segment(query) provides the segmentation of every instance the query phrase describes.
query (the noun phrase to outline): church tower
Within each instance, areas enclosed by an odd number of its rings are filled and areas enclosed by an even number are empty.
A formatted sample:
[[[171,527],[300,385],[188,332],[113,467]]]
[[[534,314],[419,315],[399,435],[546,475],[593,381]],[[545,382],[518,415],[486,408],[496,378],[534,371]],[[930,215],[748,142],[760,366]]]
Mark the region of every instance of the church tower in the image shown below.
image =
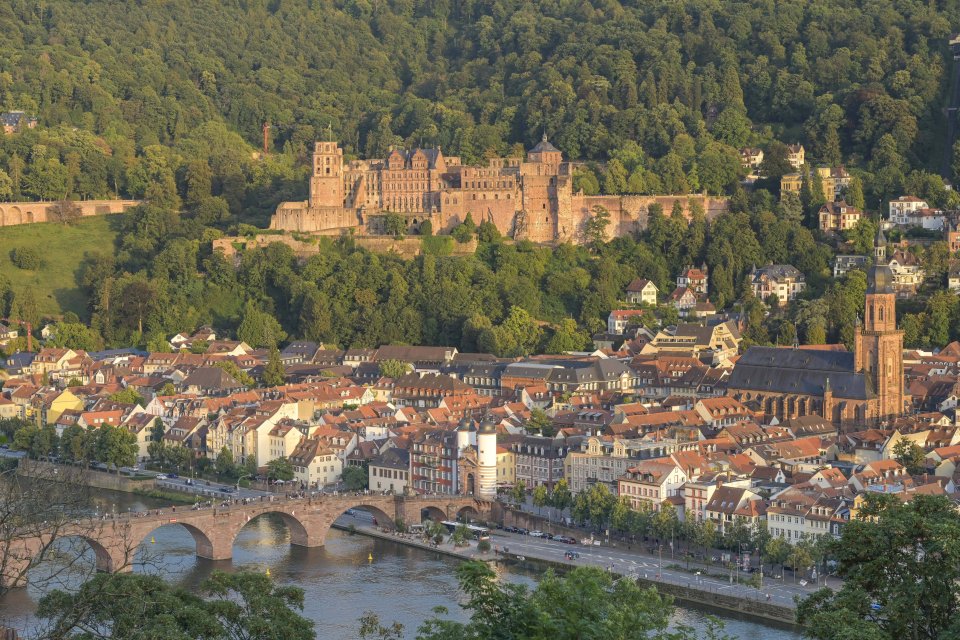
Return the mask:
[[[903,345],[903,332],[896,328],[895,300],[893,274],[885,259],[886,242],[881,230],[876,237],[874,252],[876,263],[868,270],[866,298],[863,323],[855,335],[855,370],[865,374],[877,396],[877,403],[871,417],[884,418],[900,415],[903,411],[904,385],[902,353]]]
[[[344,207],[344,197],[343,151],[336,142],[328,141],[316,142],[313,157],[313,170],[310,183],[310,207]]]

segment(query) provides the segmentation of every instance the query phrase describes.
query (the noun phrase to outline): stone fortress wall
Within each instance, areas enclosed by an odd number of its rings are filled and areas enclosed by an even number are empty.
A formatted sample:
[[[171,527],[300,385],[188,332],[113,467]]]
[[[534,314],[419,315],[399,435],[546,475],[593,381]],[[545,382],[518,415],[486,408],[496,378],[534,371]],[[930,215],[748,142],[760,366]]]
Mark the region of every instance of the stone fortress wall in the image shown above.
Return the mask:
[[[51,221],[51,210],[61,203],[52,202],[0,202],[0,227],[45,222]],[[141,201],[133,200],[87,200],[83,201],[72,201],[72,205],[78,206],[82,217],[122,213],[128,209],[138,205]]]
[[[475,223],[492,222],[503,235],[545,243],[582,242],[585,224],[594,216],[596,207],[604,207],[610,214],[609,237],[626,235],[646,228],[649,206],[659,204],[668,216],[677,201],[688,218],[694,202],[700,204],[709,220],[728,208],[728,198],[695,194],[670,196],[590,196],[572,190],[574,166],[545,138],[522,158],[491,158],[485,167],[463,166],[458,157],[445,157],[440,148],[392,151],[386,159],[345,161],[338,143],[328,141],[315,143],[309,201],[281,203],[271,220],[270,229],[316,235],[338,235],[352,231],[361,235],[385,234],[387,215],[400,215],[409,231],[414,232],[428,219],[435,233],[448,233],[470,215]]]

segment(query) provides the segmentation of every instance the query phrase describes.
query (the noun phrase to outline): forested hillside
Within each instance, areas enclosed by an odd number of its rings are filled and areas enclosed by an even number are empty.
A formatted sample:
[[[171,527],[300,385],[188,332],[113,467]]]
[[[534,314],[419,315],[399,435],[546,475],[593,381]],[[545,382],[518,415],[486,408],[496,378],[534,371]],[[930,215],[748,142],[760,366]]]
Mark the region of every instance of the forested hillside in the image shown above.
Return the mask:
[[[821,0],[646,2],[606,0],[225,0],[119,1],[11,0],[0,7],[0,107],[38,114],[41,130],[0,145],[0,166],[12,180],[0,179],[0,197],[144,196],[154,179],[185,192],[185,172],[192,161],[205,160],[213,168],[213,192],[227,196],[233,216],[246,210],[260,222],[278,199],[303,193],[293,164],[327,127],[354,155],[379,156],[391,145],[435,144],[470,161],[536,140],[544,129],[568,157],[604,161],[631,140],[643,151],[624,176],[608,182],[609,191],[699,190],[700,176],[736,147],[773,140],[804,142],[812,161],[863,167],[869,202],[890,194],[908,169],[941,166],[947,37],[960,22],[960,9],[954,2]],[[262,123],[271,122],[272,148],[290,154],[254,164],[248,152],[260,144]],[[685,175],[673,184],[657,183],[657,177],[676,173],[679,166]]]
[[[0,199],[129,196],[151,201],[119,218],[116,246],[90,252],[77,274],[93,330],[76,329],[77,347],[136,344],[156,347],[164,337],[206,322],[266,345],[287,334],[348,346],[394,342],[452,344],[508,355],[585,346],[634,275],[651,278],[665,295],[684,264],[708,264],[711,297],[719,309],[740,303],[750,343],[850,340],[865,284],[859,272],[831,283],[831,250],[813,231],[816,202],[791,197],[778,202],[778,176],[788,169],[783,142],[803,142],[810,163],[846,164],[864,189],[868,207],[907,191],[938,205],[955,196],[935,174],[944,156],[944,103],[950,67],[947,39],[960,22],[957,2],[809,0],[726,2],[395,0],[88,0],[11,0],[0,5],[0,110],[21,109],[39,117],[38,128],[0,139]],[[250,232],[240,222],[264,223],[278,201],[305,196],[308,145],[325,134],[342,140],[349,156],[379,156],[392,145],[438,145],[470,162],[532,144],[545,130],[567,156],[590,161],[578,174],[579,188],[619,193],[726,191],[732,210],[708,225],[698,214],[690,224],[676,212],[653,212],[647,232],[600,246],[551,249],[499,242],[495,230],[481,226],[479,255],[468,258],[375,256],[341,239],[304,264],[280,245],[243,254],[238,272],[209,243],[225,232]],[[752,264],[791,262],[808,277],[804,299],[769,317],[743,280]],[[901,319],[910,345],[940,345],[960,334],[960,307],[955,296],[937,294],[910,307]],[[39,321],[38,296],[11,267],[0,281],[0,312]],[[738,186],[739,146],[766,147],[769,180],[749,195]],[[947,245],[933,242],[920,256],[933,283],[946,274]],[[868,251],[876,228],[866,219],[848,237],[856,251]],[[271,123],[270,154],[258,157],[263,122]]]

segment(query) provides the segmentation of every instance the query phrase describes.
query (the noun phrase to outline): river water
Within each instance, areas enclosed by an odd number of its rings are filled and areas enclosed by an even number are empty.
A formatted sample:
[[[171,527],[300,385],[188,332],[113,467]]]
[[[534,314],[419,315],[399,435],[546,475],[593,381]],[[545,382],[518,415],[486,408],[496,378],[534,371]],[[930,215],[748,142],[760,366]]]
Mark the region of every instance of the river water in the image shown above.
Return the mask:
[[[140,551],[145,566],[137,566],[136,571],[158,572],[174,583],[188,588],[197,585],[215,569],[268,571],[278,583],[294,584],[305,590],[305,615],[315,621],[319,640],[352,640],[357,637],[358,619],[366,610],[376,612],[384,623],[399,622],[404,625],[405,638],[414,638],[419,624],[438,606],[447,607],[451,618],[464,619],[466,614],[458,607],[456,581],[453,573],[458,561],[442,555],[392,542],[334,530],[327,535],[325,547],[309,549],[289,546],[289,535],[281,519],[264,515],[249,522],[235,541],[233,561],[214,562],[196,558],[194,540],[184,528],[174,524],[157,529]],[[8,625],[29,630],[37,623],[32,614],[42,590],[34,583],[24,589],[14,590],[0,600],[0,615]],[[743,640],[800,640],[800,633],[712,613],[724,619],[727,634]],[[100,512],[139,510],[165,505],[153,500],[122,493],[101,492],[96,499]],[[83,562],[77,563],[56,580],[62,584],[75,584],[94,569],[93,551],[87,551]],[[675,622],[702,629],[707,613],[696,608],[676,607]],[[502,569],[503,579],[533,585],[537,572],[513,567]],[[50,560],[33,570],[38,576],[54,569],[57,560]]]

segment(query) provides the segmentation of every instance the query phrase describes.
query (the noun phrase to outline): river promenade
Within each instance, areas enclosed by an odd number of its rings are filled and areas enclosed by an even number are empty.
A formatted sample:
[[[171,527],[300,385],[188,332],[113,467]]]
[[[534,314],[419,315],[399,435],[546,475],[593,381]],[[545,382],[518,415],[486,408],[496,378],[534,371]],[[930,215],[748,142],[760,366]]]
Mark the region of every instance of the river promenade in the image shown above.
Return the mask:
[[[791,625],[795,623],[795,596],[811,593],[813,589],[776,581],[765,582],[763,590],[708,574],[708,568],[702,567],[698,576],[693,563],[689,573],[668,562],[661,568],[659,560],[640,553],[606,546],[571,545],[494,530],[491,534],[492,550],[487,553],[478,552],[475,542],[466,547],[457,547],[448,542],[438,545],[425,542],[418,536],[380,529],[359,515],[340,517],[332,527],[379,538],[465,560],[478,560],[489,562],[545,564],[565,568],[580,566],[595,566],[638,581],[646,586],[654,586],[660,591],[679,600],[724,610],[759,620]],[[578,556],[572,559],[567,556],[570,551]]]

